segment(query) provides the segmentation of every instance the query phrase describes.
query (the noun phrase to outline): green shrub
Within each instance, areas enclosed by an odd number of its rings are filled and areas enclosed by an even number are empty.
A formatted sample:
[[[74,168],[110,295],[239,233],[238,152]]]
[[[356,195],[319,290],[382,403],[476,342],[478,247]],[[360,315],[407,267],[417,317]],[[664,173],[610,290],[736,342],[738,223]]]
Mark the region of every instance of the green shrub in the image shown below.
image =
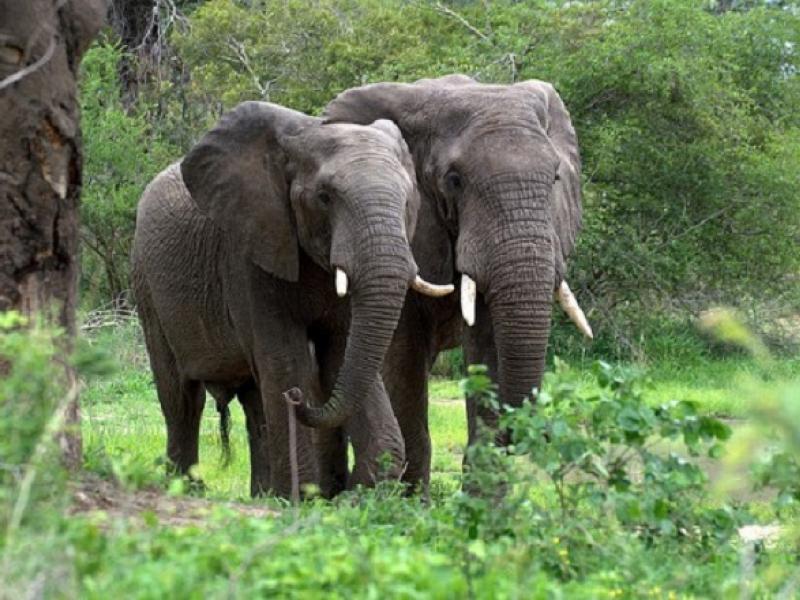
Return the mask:
[[[451,379],[460,379],[466,375],[466,366],[462,348],[455,348],[455,349],[443,351],[438,356],[431,370],[431,376]]]
[[[159,172],[179,157],[179,151],[168,144],[152,127],[146,102],[127,109],[123,106],[117,67],[122,55],[122,48],[107,39],[95,43],[86,54],[81,65],[81,104],[85,162],[81,212],[82,268],[83,303],[92,308],[107,303],[126,303],[129,287],[129,262],[135,222],[136,205],[146,185]]]
[[[315,114],[342,89],[375,81],[408,81],[455,72],[467,73],[481,81],[506,83],[531,77],[552,81],[564,98],[576,126],[583,157],[585,220],[568,278],[598,332],[596,356],[638,358],[652,351],[658,354],[677,335],[686,352],[706,352],[703,342],[685,324],[711,304],[728,303],[747,309],[753,323],[764,323],[763,309],[786,313],[800,307],[800,288],[794,275],[800,267],[800,255],[795,249],[800,217],[796,164],[800,158],[800,84],[794,40],[800,35],[800,13],[779,3],[736,3],[736,11],[695,0],[548,2],[511,2],[410,3],[398,0],[300,2],[209,0],[191,15],[192,26],[172,39],[192,74],[188,105],[205,107],[214,120],[219,111],[245,99],[267,99]],[[581,356],[583,346],[569,339],[563,344],[573,359]]]
[[[713,417],[698,415],[695,404],[675,401],[652,409],[644,400],[636,377],[602,363],[595,363],[596,393],[579,393],[563,364],[548,378],[535,406],[528,403],[517,409],[505,408],[500,425],[509,431],[512,443],[508,451],[493,446],[491,436],[468,450],[463,486],[472,493],[459,495],[452,503],[467,544],[479,539],[484,543],[510,536],[529,545],[539,566],[552,576],[566,580],[588,576],[628,547],[669,549],[706,558],[713,556],[734,532],[740,516],[728,506],[714,507],[707,492],[707,474],[691,459],[702,452],[716,458],[732,430]],[[464,392],[493,403],[495,390],[483,367],[471,367]],[[525,457],[530,467],[519,461]]]
[[[56,532],[60,526],[59,514],[65,504],[65,473],[61,466],[59,451],[53,435],[58,431],[67,391],[63,334],[38,322],[31,324],[16,312],[0,313],[0,468],[0,578],[3,582],[1,594],[19,597],[37,587],[50,590],[60,571],[72,572],[69,566],[48,567],[48,562],[58,565],[57,556],[64,551],[64,545]]]

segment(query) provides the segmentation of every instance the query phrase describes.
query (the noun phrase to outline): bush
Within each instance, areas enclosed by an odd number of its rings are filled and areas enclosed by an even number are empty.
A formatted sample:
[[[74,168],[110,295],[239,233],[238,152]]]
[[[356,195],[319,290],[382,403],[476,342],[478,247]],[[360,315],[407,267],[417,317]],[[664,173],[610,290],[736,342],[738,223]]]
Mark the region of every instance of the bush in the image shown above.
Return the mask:
[[[46,569],[47,562],[63,551],[63,544],[44,552],[37,547],[44,539],[51,543],[55,539],[59,513],[63,508],[65,478],[54,437],[64,407],[61,402],[67,392],[62,333],[39,324],[30,324],[16,312],[0,313],[0,381],[0,533],[0,578],[3,582],[3,595],[31,589],[34,579],[43,585],[42,574],[61,570],[57,568]]]
[[[522,537],[535,548],[538,564],[554,577],[568,580],[589,575],[608,562],[626,546],[662,548],[703,557],[713,557],[734,532],[740,516],[728,506],[713,507],[707,492],[707,476],[692,457],[702,453],[716,458],[732,430],[713,417],[699,415],[695,404],[679,400],[652,409],[644,400],[638,378],[598,361],[593,372],[600,391],[595,394],[579,394],[563,363],[547,380],[535,406],[529,402],[517,409],[505,408],[500,423],[509,431],[512,443],[507,457],[504,450],[494,447],[490,437],[468,450],[468,467],[464,474],[465,488],[473,492],[456,500],[455,509],[470,539],[490,540],[498,536]],[[483,367],[471,367],[464,391],[489,403],[495,403],[494,388]],[[533,470],[524,467],[521,458],[526,458]],[[498,500],[498,489],[507,491]]]
[[[691,0],[615,2],[462,2],[454,4],[329,0],[313,4],[265,0],[252,3],[210,0],[192,14],[192,29],[176,36],[175,43],[193,73],[190,95],[196,104],[229,107],[243,99],[264,98],[316,114],[338,91],[363,83],[384,80],[408,81],[462,71],[488,83],[537,78],[555,82],[571,112],[583,148],[585,224],[569,279],[596,326],[602,354],[635,358],[652,351],[661,352],[654,322],[684,323],[708,306],[722,302],[748,309],[754,322],[763,322],[764,309],[783,314],[800,306],[800,291],[794,274],[800,267],[795,238],[800,227],[798,184],[792,165],[800,159],[800,120],[794,107],[800,104],[800,81],[793,41],[800,33],[800,14],[778,3],[736,3],[736,10]]]
[[[147,183],[179,155],[179,151],[163,141],[150,125],[146,104],[126,110],[122,104],[117,68],[123,51],[109,39],[94,44],[82,60],[81,99],[85,162],[81,213],[82,227],[82,301],[90,307],[108,303],[125,304],[129,287],[129,261],[135,223],[136,205]]]
[[[450,379],[460,379],[466,375],[466,367],[462,347],[440,352],[431,370],[432,377],[438,377]]]
[[[65,394],[65,365],[61,359],[63,342],[61,333],[38,325],[28,326],[27,321],[16,312],[0,313],[0,368],[4,372],[0,384],[0,480],[0,529],[6,529],[13,519],[21,518],[24,507],[15,505],[30,468],[41,468],[32,500],[37,501],[37,495],[52,485],[57,489],[55,482],[60,479],[60,470],[51,447],[55,430],[52,424],[60,398]],[[18,520],[13,527],[20,526]]]

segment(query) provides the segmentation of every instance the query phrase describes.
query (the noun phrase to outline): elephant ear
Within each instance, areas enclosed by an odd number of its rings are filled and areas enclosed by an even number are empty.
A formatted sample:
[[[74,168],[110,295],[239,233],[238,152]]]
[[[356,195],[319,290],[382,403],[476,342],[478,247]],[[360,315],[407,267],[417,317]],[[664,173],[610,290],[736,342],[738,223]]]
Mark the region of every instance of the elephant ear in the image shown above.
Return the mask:
[[[566,261],[574,247],[577,235],[581,226],[581,167],[577,137],[568,112],[561,98],[552,85],[546,82],[535,80],[531,80],[515,85],[532,95],[536,115],[557,153],[560,160],[557,180],[554,186],[554,201],[551,208],[554,228],[557,238],[555,247],[560,250],[556,257],[556,285],[560,284],[566,270]]]
[[[290,209],[289,188],[286,172],[287,158],[283,143],[318,120],[295,111],[265,102],[244,102],[223,116],[215,128],[206,134],[183,159],[180,166],[184,182],[200,211],[212,218],[219,226],[233,235],[249,258],[265,271],[288,281],[297,281],[299,268],[299,249],[295,223]]]
[[[328,104],[322,116],[329,122],[347,122],[365,125],[380,119],[388,119],[396,123],[407,138],[422,113],[421,109],[437,90],[476,84],[476,81],[465,75],[454,74],[432,79],[421,79],[412,84],[394,83],[383,83],[371,84],[349,89],[341,93]]]
[[[406,140],[419,124],[421,108],[432,92],[428,87],[412,84],[390,83],[376,83],[349,89],[341,93],[328,104],[323,113],[323,117],[328,123],[344,122],[367,125],[382,119],[392,120],[399,128]]]

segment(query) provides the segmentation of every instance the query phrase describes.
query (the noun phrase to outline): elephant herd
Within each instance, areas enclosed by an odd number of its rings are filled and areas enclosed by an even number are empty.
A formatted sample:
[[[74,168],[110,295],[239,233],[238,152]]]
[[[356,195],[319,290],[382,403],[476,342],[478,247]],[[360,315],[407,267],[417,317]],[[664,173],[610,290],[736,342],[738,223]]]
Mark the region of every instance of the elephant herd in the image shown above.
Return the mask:
[[[244,102],[232,110],[179,161],[162,172],[148,186],[139,202],[132,260],[133,285],[159,399],[167,427],[167,457],[181,474],[197,463],[200,420],[207,390],[223,408],[236,396],[245,412],[251,462],[251,493],[288,496],[291,490],[290,445],[295,446],[299,484],[314,483],[327,498],[357,484],[373,484],[378,477],[394,478],[424,489],[430,478],[431,442],[428,421],[427,377],[438,352],[463,343],[466,362],[487,364],[504,404],[516,406],[532,396],[542,377],[554,295],[586,336],[592,334],[563,277],[581,222],[580,161],[575,133],[562,100],[550,84],[535,80],[509,85],[485,85],[459,74],[410,84],[379,83],[346,90],[328,104],[321,119],[265,102]],[[467,397],[469,443],[476,441],[478,420],[494,429],[498,443],[507,443],[494,410]],[[308,401],[295,408],[301,425],[291,444],[284,392],[296,386]],[[354,465],[348,465],[348,443],[353,447]]]

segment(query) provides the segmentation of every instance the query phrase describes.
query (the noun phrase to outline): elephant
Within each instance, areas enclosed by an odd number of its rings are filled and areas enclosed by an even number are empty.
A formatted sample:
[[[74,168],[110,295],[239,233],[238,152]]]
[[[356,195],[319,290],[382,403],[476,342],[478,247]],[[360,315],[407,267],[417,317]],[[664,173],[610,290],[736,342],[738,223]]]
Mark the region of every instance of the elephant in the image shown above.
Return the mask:
[[[564,279],[568,260],[582,222],[580,160],[576,135],[565,105],[551,84],[536,79],[508,85],[481,84],[462,74],[411,83],[377,83],[345,90],[328,104],[322,116],[330,123],[367,123],[383,117],[397,124],[412,153],[422,201],[412,249],[423,277],[434,281],[459,283],[459,293],[435,303],[411,291],[404,306],[399,326],[383,364],[382,375],[404,438],[408,463],[403,480],[426,487],[430,476],[431,445],[427,419],[427,377],[438,352],[463,343],[467,363],[487,365],[502,404],[517,407],[528,397],[533,401],[544,370],[554,293],[573,321],[591,338],[591,328]],[[468,443],[477,441],[479,420],[486,424],[498,444],[507,444],[507,434],[499,428],[497,411],[467,397]]]
[[[387,476],[398,476],[405,461],[404,441],[380,377],[381,362],[390,342],[409,285],[435,296],[452,291],[452,286],[438,287],[421,280],[409,244],[420,206],[413,162],[398,128],[386,119],[365,124],[324,124],[321,119],[267,102],[244,102],[229,112],[180,161],[168,167],[148,185],[138,205],[132,260],[132,282],[160,404],[166,421],[168,462],[181,474],[198,462],[199,425],[207,389],[223,408],[236,396],[244,409],[250,449],[252,495],[270,492],[287,498],[291,490],[287,407],[282,392],[297,386],[314,399],[314,389],[322,389],[322,405],[298,407],[303,422],[325,427],[312,439],[310,428],[297,428],[297,470],[301,484],[316,483],[330,496],[348,485],[372,483],[390,455]],[[352,473],[348,473],[345,434],[353,444],[355,463]]]

